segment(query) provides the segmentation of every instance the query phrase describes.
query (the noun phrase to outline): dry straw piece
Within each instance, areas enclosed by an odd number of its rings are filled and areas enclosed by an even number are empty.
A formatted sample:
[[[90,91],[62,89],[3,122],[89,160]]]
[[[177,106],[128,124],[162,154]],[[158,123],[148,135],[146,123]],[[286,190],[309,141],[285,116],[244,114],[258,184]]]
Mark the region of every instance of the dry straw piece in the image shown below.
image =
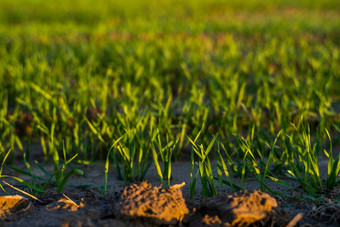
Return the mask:
[[[83,200],[79,203],[79,205],[76,203],[74,201],[64,194],[63,193],[64,198],[59,199],[56,203],[57,204],[49,205],[46,208],[47,211],[52,211],[64,209],[64,210],[68,210],[71,212],[77,211],[79,209],[84,207]]]

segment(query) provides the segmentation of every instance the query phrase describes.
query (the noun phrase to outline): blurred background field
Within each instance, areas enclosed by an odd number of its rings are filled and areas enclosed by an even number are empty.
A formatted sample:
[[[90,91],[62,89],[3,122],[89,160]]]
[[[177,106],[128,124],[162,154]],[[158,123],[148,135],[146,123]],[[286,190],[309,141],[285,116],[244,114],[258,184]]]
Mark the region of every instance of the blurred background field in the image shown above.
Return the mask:
[[[56,172],[60,171],[60,165],[67,165],[66,159],[77,155],[73,161],[86,164],[101,160],[111,160],[119,172],[118,176],[127,180],[142,180],[152,161],[158,166],[158,160],[164,165],[162,174],[158,173],[162,180],[171,179],[171,160],[198,158],[208,171],[199,170],[200,175],[207,177],[210,188],[213,180],[209,173],[210,162],[206,163],[198,154],[206,154],[215,159],[226,160],[228,167],[223,167],[221,162],[219,170],[240,177],[255,176],[265,191],[264,178],[275,180],[274,175],[287,174],[312,193],[323,186],[319,172],[312,171],[319,157],[330,159],[329,176],[328,185],[338,185],[339,160],[332,157],[332,147],[337,149],[340,138],[340,4],[339,0],[309,1],[273,0],[269,1],[249,0],[238,1],[206,0],[190,1],[168,0],[154,1],[84,0],[80,1],[0,0],[0,156],[3,160],[10,149],[11,154],[24,155],[25,161],[30,162],[31,144],[37,144],[42,150],[41,157],[54,163]],[[221,182],[222,172],[217,171],[213,173]],[[200,148],[199,144],[212,148],[212,152]],[[114,143],[113,152],[107,153]]]

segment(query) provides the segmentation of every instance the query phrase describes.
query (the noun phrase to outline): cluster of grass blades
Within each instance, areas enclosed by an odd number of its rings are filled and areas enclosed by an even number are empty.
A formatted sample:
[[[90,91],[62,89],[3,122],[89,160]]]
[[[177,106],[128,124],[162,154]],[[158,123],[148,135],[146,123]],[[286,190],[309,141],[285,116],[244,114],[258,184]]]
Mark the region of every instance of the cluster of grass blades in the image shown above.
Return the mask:
[[[328,175],[325,186],[322,184],[316,151],[317,144],[314,144],[311,149],[310,134],[309,129],[308,132],[304,131],[300,134],[292,134],[289,136],[281,131],[277,135],[272,145],[265,143],[269,151],[267,155],[257,149],[254,143],[254,130],[250,137],[244,138],[240,136],[237,137],[237,143],[233,148],[238,151],[242,157],[242,161],[237,164],[233,161],[223,144],[219,140],[217,151],[217,176],[213,176],[215,172],[212,168],[208,155],[216,140],[216,136],[209,144],[208,149],[204,149],[203,145],[197,146],[196,142],[200,134],[200,132],[193,142],[188,136],[188,138],[193,146],[191,157],[191,171],[190,196],[193,197],[195,192],[195,186],[198,176],[201,176],[202,188],[202,196],[215,196],[217,192],[214,181],[215,179],[218,183],[221,189],[223,183],[235,190],[240,190],[244,189],[244,180],[250,180],[249,173],[252,173],[259,184],[262,191],[268,191],[279,196],[286,195],[284,192],[279,192],[272,189],[265,181],[270,180],[288,188],[292,188],[292,186],[283,180],[274,173],[275,169],[282,169],[287,169],[287,176],[291,179],[298,182],[307,192],[313,195],[325,188],[330,190],[339,185],[338,175],[340,170],[339,159],[339,154],[334,161],[333,157],[332,142],[328,153],[325,149],[324,152],[328,160]],[[290,138],[295,137],[299,139],[301,143],[296,142],[292,143],[297,146],[292,158],[293,161],[283,168],[282,157],[288,156],[285,142],[278,147],[277,143],[286,137]],[[241,178],[241,184],[237,185],[232,182],[231,176],[235,177],[239,175]],[[220,146],[225,152],[226,159],[221,155]],[[194,160],[194,154],[198,155],[198,164]],[[193,171],[195,166],[199,168],[194,176]],[[331,140],[328,130],[326,130],[329,140]],[[223,179],[223,172],[227,179]],[[282,176],[282,170],[278,172]],[[295,161],[298,156],[299,162]],[[226,160],[230,168],[227,167]],[[304,125],[300,125],[304,129]]]
[[[216,134],[206,148],[201,144],[197,144],[201,131],[197,135],[194,140],[187,136],[188,140],[192,146],[190,164],[190,197],[194,197],[197,180],[199,176],[202,184],[202,195],[205,197],[217,195],[216,180],[221,191],[223,183],[235,190],[243,190],[244,181],[251,179],[247,175],[251,173],[260,184],[261,190],[270,192],[279,195],[286,195],[283,193],[274,191],[266,184],[266,180],[271,180],[289,188],[293,188],[288,183],[275,176],[274,169],[287,169],[286,175],[291,179],[298,182],[310,195],[314,195],[325,188],[330,190],[339,185],[340,159],[338,154],[334,161],[331,137],[327,129],[325,132],[330,141],[330,148],[328,153],[325,149],[323,152],[328,160],[328,176],[323,186],[318,163],[317,145],[318,139],[312,144],[309,126],[300,125],[301,130],[292,125],[295,130],[289,134],[279,131],[271,146],[267,142],[263,142],[269,151],[266,155],[258,149],[253,128],[246,139],[240,136],[236,137],[236,145],[231,144],[234,153],[229,153]],[[149,160],[149,154],[146,149],[137,151],[135,144],[136,134],[127,132],[113,143],[107,154],[105,165],[104,188],[103,194],[107,194],[109,163],[111,158],[114,162],[120,179],[128,181],[143,180],[152,162],[155,164],[158,175],[164,187],[166,180],[169,187],[171,178],[171,165],[172,155],[180,139],[173,141],[166,140],[166,145],[162,146],[160,132],[156,131],[153,138],[145,139],[141,138],[151,151],[153,160]],[[84,174],[81,170],[73,167],[69,164],[77,157],[77,154],[67,160],[67,156],[65,146],[63,146],[63,161],[59,160],[57,149],[52,154],[55,169],[54,173],[49,173],[40,163],[36,162],[37,167],[44,173],[46,177],[37,176],[32,173],[30,164],[27,159],[28,152],[24,153],[24,160],[27,170],[20,169],[13,166],[7,166],[15,171],[31,177],[31,183],[19,178],[2,174],[2,169],[11,151],[9,150],[4,157],[0,172],[2,178],[10,177],[28,187],[33,195],[37,193],[43,193],[48,186],[53,185],[57,187],[57,192],[61,192],[69,178],[74,174]],[[213,170],[209,157],[210,153],[217,154],[217,168]],[[241,185],[232,182],[232,177],[241,177]],[[235,163],[232,157],[237,153],[242,159]],[[283,168],[283,157],[290,157],[285,168]],[[160,156],[164,167],[163,172],[158,161]],[[66,173],[67,166],[72,168]],[[217,139],[217,149],[214,145]],[[223,172],[227,180],[223,179]],[[220,147],[224,151],[222,155]],[[137,169],[135,164],[137,161]]]
[[[276,168],[280,166],[281,164],[278,159],[275,155],[276,144],[281,135],[282,131],[279,132],[271,145],[266,142],[264,144],[269,151],[266,156],[264,152],[259,150],[254,144],[254,132],[252,129],[252,133],[250,137],[246,139],[242,137],[237,137],[238,144],[238,148],[243,155],[241,169],[241,189],[243,189],[243,184],[246,177],[246,168],[255,176],[255,180],[260,183],[260,189],[263,191],[268,191],[274,194],[279,195],[284,195],[284,193],[279,192],[275,191],[266,184],[265,180],[270,180],[286,187],[292,188],[290,185],[276,177],[274,173],[270,170]]]
[[[325,185],[322,183],[322,179],[320,175],[320,168],[318,164],[319,159],[320,155],[319,156],[317,147],[320,146],[319,142],[316,138],[312,143],[311,138],[310,127],[302,125],[300,130],[294,125],[296,132],[288,137],[291,146],[296,151],[292,155],[290,163],[290,169],[288,169],[286,175],[292,179],[298,182],[302,187],[305,190],[311,195],[315,195],[320,192],[325,188],[331,190],[340,184],[339,176],[340,168],[340,154],[334,159],[333,154],[332,141],[328,130],[325,130],[330,142],[329,149],[328,153],[325,148],[323,151],[325,155],[328,160],[326,184]]]
[[[201,180],[202,188],[202,194],[204,197],[213,196],[217,196],[217,191],[215,185],[211,164],[208,156],[216,140],[216,135],[210,142],[205,150],[203,144],[197,145],[196,143],[201,133],[201,130],[197,135],[193,141],[188,137],[187,137],[192,145],[191,157],[190,164],[191,162],[190,175],[190,196],[192,199],[195,193],[195,188],[198,175],[199,174]],[[198,168],[195,175],[194,170],[195,166],[198,166]],[[195,162],[195,153],[198,158],[198,162]]]
[[[117,170],[119,179],[132,182],[138,180],[136,181],[140,181],[144,180],[146,174],[152,162],[148,160],[150,149],[146,143],[144,143],[145,146],[140,147],[136,147],[136,141],[135,134],[125,134],[123,138],[125,137],[125,143],[121,143],[119,142],[114,144],[115,151],[113,155]],[[134,165],[137,160],[137,166]],[[121,163],[123,164],[123,168],[121,167]],[[116,157],[119,156],[119,159]]]
[[[107,193],[107,186],[108,178],[109,166],[111,154],[112,150],[116,145],[123,137],[123,136],[119,138],[112,144],[112,145],[108,152],[105,163],[105,167],[104,180],[104,195],[108,194]]]
[[[152,149],[152,153],[154,164],[155,164],[158,176],[161,181],[163,186],[165,186],[165,181],[167,181],[167,185],[170,186],[170,181],[172,177],[171,172],[171,163],[172,157],[179,139],[178,138],[175,142],[173,141],[169,141],[169,137],[167,135],[166,138],[166,142],[167,142],[165,146],[162,146],[162,144],[159,131],[158,133],[157,131],[157,135],[155,139],[157,141],[155,146],[153,142],[151,143]],[[162,173],[158,160],[158,156],[160,156],[163,163],[164,168]],[[157,150],[156,148],[157,145]],[[157,152],[158,149],[158,154]]]
[[[105,167],[105,189],[107,186],[107,176],[109,165],[110,158],[113,160],[116,167],[119,179],[132,182],[137,180],[138,181],[143,181],[147,172],[150,167],[152,163],[149,159],[150,150],[152,150],[149,140],[150,140],[150,136],[145,135],[146,130],[147,118],[142,118],[138,122],[135,128],[131,129],[125,129],[125,133],[115,141],[109,150],[106,158]]]
[[[24,154],[24,162],[27,170],[22,169],[9,165],[8,167],[15,171],[19,173],[31,177],[31,183],[22,179],[18,177],[7,175],[2,175],[3,167],[7,159],[11,152],[11,149],[7,152],[3,160],[0,171],[0,178],[11,178],[28,187],[32,195],[36,195],[38,193],[44,193],[47,187],[54,186],[58,189],[55,190],[59,193],[61,193],[70,177],[75,174],[83,175],[83,171],[79,169],[72,166],[71,163],[76,157],[78,155],[74,155],[71,159],[67,159],[66,154],[65,147],[63,147],[63,154],[64,160],[59,163],[54,163],[55,170],[50,174],[39,162],[35,161],[36,166],[43,172],[45,176],[43,177],[33,174],[32,170],[31,165],[26,158],[26,154]],[[5,192],[5,190],[1,184],[0,185],[1,189]],[[69,168],[69,170],[66,169]]]
[[[221,153],[220,148],[221,147],[224,152],[226,157],[227,157],[227,163],[231,166],[235,167],[232,161],[230,156],[222,142],[218,142],[217,157],[217,173],[218,177],[214,177],[215,180],[218,180],[220,191],[222,190],[222,183],[230,187],[234,190],[241,190],[242,188],[238,185],[234,184],[231,179],[231,176],[230,171],[229,171],[225,161]],[[224,180],[223,177],[223,172],[227,178],[227,180]]]

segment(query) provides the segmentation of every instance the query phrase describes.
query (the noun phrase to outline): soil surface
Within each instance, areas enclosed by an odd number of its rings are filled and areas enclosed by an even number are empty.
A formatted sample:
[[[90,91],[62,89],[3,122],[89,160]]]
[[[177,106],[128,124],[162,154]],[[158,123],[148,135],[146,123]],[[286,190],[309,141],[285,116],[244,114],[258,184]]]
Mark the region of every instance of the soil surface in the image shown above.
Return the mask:
[[[153,165],[146,176],[147,183],[129,183],[118,180],[116,170],[110,168],[107,195],[103,196],[104,174],[104,165],[77,166],[87,174],[83,176],[72,176],[66,185],[63,193],[56,193],[56,187],[49,187],[44,195],[37,195],[37,200],[20,192],[1,182],[7,193],[0,192],[0,199],[0,226],[162,226],[166,225],[177,226],[295,226],[340,226],[340,206],[335,202],[340,200],[340,188],[320,194],[319,198],[312,200],[308,198],[308,194],[303,191],[295,181],[284,180],[294,188],[290,189],[271,181],[265,182],[273,191],[282,192],[288,196],[279,196],[259,191],[260,186],[257,181],[248,180],[244,181],[244,188],[248,191],[238,192],[233,192],[231,188],[224,185],[216,198],[201,198],[201,190],[199,178],[196,185],[196,194],[193,199],[189,199],[190,169],[190,162],[173,162],[172,167],[173,178],[171,181],[172,187],[162,188]],[[29,177],[6,169],[5,174],[16,176],[30,181]],[[327,162],[320,161],[320,170],[327,171]],[[45,176],[39,169],[33,166],[33,173],[39,176]],[[7,178],[3,179],[10,184],[18,187],[20,185],[15,181]],[[9,195],[17,195],[10,202],[6,201]],[[240,184],[240,179],[234,178],[233,183]],[[53,171],[53,167],[46,166],[47,171]]]

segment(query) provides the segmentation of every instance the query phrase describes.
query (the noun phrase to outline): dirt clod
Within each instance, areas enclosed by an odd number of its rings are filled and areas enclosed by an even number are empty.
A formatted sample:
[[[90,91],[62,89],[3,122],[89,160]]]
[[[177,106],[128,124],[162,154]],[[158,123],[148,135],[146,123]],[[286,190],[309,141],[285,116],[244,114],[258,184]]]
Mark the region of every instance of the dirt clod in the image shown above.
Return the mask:
[[[16,216],[26,213],[31,207],[32,206],[28,199],[18,195],[13,195],[15,196],[0,196],[0,221],[3,220],[10,220]]]
[[[275,212],[273,208],[277,208],[277,203],[275,199],[266,193],[259,191],[255,191],[251,193],[247,192],[233,195],[222,195],[214,199],[206,199],[201,202],[198,206],[195,212],[197,216],[201,217],[201,222],[207,225],[218,226],[222,225],[227,226],[248,226],[258,221],[265,221]]]
[[[154,223],[155,224],[175,224],[181,221],[189,211],[186,206],[185,201],[182,195],[181,187],[183,187],[184,183],[172,186],[169,188],[163,189],[160,187],[155,187],[145,181],[140,184],[134,184],[125,188],[120,198],[120,202],[115,212],[116,216],[125,220],[129,220],[145,218]]]

